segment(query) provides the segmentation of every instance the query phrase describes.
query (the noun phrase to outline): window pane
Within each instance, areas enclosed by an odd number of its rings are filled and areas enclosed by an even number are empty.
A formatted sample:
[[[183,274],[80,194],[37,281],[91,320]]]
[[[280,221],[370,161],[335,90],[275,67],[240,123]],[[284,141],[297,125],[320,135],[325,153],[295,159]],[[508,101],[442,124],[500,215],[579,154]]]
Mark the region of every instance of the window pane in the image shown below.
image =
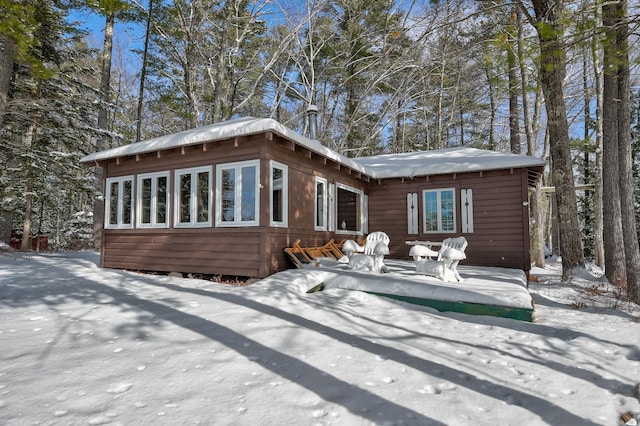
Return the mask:
[[[272,170],[272,220],[275,222],[283,222],[284,200],[283,196],[284,192],[284,187],[283,189],[284,181],[283,182],[284,175],[283,170],[274,167]]]
[[[241,171],[242,177],[241,211],[241,221],[253,221],[256,219],[255,214],[256,184],[256,169],[255,165],[250,167],[242,167]]]
[[[362,230],[361,218],[362,218],[361,210],[362,202],[361,198],[361,194],[357,193],[354,193],[355,199],[354,203],[355,205],[355,210],[354,214],[355,216],[355,220],[354,231],[358,231]]]
[[[425,232],[438,230],[438,209],[437,192],[425,192]]]
[[[109,211],[110,211],[109,218],[109,224],[116,225],[118,224],[118,208],[119,182],[112,182],[110,186]]]
[[[454,225],[454,206],[453,191],[441,191],[441,211],[442,231],[452,231],[455,229]]]
[[[222,221],[234,221],[235,211],[234,213],[235,205],[235,169],[226,169],[222,171],[222,189],[221,193],[222,201]]]
[[[122,224],[131,224],[132,210],[132,181],[130,180],[122,181],[123,185],[123,196],[122,194],[123,199],[122,204],[123,208],[122,217]]]
[[[146,224],[151,224],[151,215],[152,193],[152,178],[144,178],[141,182],[141,189],[142,193],[141,202],[141,223]]]
[[[179,222],[184,223],[189,223],[191,220],[190,206],[191,194],[191,174],[182,174],[179,179],[180,184],[179,203]]]
[[[167,206],[167,176],[163,176],[157,178],[156,201],[156,224],[166,224]]]
[[[338,224],[340,229],[357,232],[361,230],[360,216],[361,204],[361,195],[343,188],[338,188],[337,195]]]
[[[326,219],[325,210],[326,210],[325,203],[325,183],[317,180],[316,185],[316,198],[317,196],[316,203],[316,227],[325,227],[325,217]]]
[[[197,176],[197,222],[207,222],[209,219],[209,172],[200,172]]]

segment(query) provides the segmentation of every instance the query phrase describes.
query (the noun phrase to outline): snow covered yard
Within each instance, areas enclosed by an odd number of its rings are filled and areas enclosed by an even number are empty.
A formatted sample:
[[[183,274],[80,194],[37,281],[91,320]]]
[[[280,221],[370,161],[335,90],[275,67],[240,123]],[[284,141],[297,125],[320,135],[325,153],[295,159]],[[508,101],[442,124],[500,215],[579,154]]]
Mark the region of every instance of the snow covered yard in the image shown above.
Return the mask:
[[[306,290],[323,280],[323,271],[286,271],[246,287],[235,287],[198,280],[98,269],[95,253],[70,253],[27,256],[15,253],[0,254],[0,424],[149,424],[160,425],[195,424],[280,425],[284,424],[529,425],[617,424],[620,413],[640,410],[636,394],[640,376],[640,308],[617,300],[604,284],[585,275],[571,283],[559,283],[559,265],[532,272],[540,279],[529,287],[536,304],[535,323],[500,318],[447,313],[354,291],[333,288],[306,295]]]

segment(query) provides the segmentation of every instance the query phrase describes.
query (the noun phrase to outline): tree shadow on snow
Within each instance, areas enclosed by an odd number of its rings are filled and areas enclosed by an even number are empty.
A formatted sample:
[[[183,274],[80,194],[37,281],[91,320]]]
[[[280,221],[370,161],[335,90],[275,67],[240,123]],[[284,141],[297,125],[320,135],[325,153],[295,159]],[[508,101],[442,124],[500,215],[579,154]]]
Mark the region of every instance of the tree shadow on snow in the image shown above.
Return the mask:
[[[149,284],[173,289],[177,291],[197,294],[248,308],[316,332],[348,345],[405,365],[416,370],[432,375],[439,372],[450,381],[460,386],[504,402],[509,395],[511,401],[525,410],[531,411],[550,424],[558,423],[569,424],[593,425],[598,424],[588,419],[580,417],[540,397],[484,379],[451,367],[445,366],[436,362],[416,356],[398,349],[365,339],[276,308],[233,294],[224,294],[198,289],[182,287],[165,283],[150,282]],[[233,347],[241,353],[243,348]],[[295,378],[295,382],[299,383],[300,378]],[[301,363],[296,358],[294,363]],[[377,418],[372,420],[381,421]]]
[[[92,280],[90,276],[82,277],[66,268],[50,264],[42,265],[31,261],[25,273],[30,275],[29,284],[15,288],[0,279],[0,308],[4,305],[10,307],[27,307],[45,304],[49,310],[59,313],[56,308],[79,302],[87,305],[106,304],[117,307],[124,313],[137,312],[134,322],[126,325],[120,324],[114,328],[118,335],[130,335],[135,338],[146,337],[148,328],[159,327],[161,322],[168,322],[221,344],[277,375],[309,390],[325,401],[341,406],[356,416],[366,419],[376,424],[393,423],[404,418],[416,423],[443,426],[441,422],[401,405],[395,403],[367,390],[344,381],[299,359],[273,349],[243,335],[226,326],[180,310],[181,304],[177,298],[163,298],[161,302],[138,297],[126,283],[130,281],[140,288],[140,283],[182,293],[189,292],[200,296],[215,297],[222,301],[240,306],[244,300],[237,296],[218,294],[203,290],[189,289],[175,285],[157,282],[150,278],[123,271],[103,271],[113,282],[114,287]],[[68,331],[67,326],[62,326],[53,342],[41,353],[40,358],[45,357],[62,335]],[[260,307],[269,308],[255,301],[247,307],[260,312]],[[271,314],[283,312],[275,309]],[[255,353],[260,353],[261,357],[255,357]],[[34,280],[43,284],[33,284]],[[366,407],[361,402],[366,400]]]

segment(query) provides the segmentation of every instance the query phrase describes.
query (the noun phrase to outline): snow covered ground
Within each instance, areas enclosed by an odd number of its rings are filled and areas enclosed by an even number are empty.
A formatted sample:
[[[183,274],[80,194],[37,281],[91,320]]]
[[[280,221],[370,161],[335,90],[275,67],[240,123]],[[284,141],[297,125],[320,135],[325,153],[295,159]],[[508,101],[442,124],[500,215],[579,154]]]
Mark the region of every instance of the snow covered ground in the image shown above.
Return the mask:
[[[339,288],[306,295],[307,288],[323,279],[321,271],[287,271],[243,288],[197,280],[99,269],[95,253],[64,253],[28,256],[16,253],[0,253],[0,425],[60,424],[185,425],[323,425],[403,424],[408,425],[616,425],[622,412],[640,412],[640,403],[635,395],[640,379],[640,307],[622,302],[603,283],[585,274],[571,283],[560,283],[558,264],[533,272],[540,280],[529,287],[536,304],[536,322],[448,313]]]

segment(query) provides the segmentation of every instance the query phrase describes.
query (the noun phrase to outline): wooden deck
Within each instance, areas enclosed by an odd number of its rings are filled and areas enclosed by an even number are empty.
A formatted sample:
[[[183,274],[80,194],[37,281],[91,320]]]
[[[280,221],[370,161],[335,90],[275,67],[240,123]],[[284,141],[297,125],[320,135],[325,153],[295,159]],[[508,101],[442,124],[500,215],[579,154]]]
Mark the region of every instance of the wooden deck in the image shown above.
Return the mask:
[[[489,267],[458,266],[458,270],[463,280],[459,282],[444,282],[430,276],[414,275],[414,262],[384,259],[389,271],[381,275],[347,269],[345,265],[328,265],[323,267],[331,271],[330,278],[324,281],[322,289],[338,288],[361,291],[410,303],[431,307],[439,311],[449,311],[475,315],[485,315],[509,318],[532,322],[534,318],[534,310],[533,301],[527,289],[527,279],[523,271],[516,269]]]

